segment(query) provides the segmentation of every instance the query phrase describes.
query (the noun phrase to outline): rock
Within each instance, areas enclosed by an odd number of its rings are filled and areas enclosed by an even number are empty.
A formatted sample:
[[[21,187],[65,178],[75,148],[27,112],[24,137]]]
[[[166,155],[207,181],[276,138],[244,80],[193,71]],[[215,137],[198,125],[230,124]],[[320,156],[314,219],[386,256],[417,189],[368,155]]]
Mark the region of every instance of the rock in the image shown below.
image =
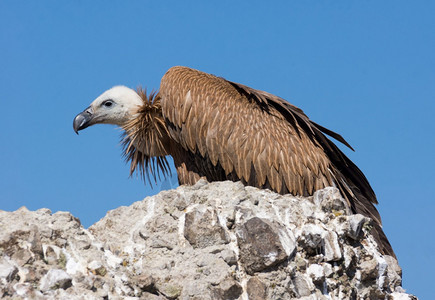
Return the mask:
[[[304,274],[300,274],[302,275],[294,276],[292,279],[295,294],[296,293],[297,298],[305,297],[310,295],[314,289],[314,286],[310,279]]]
[[[285,261],[291,253],[293,253],[295,246],[292,242],[290,237],[286,238],[289,242],[289,252],[288,254],[279,236],[286,236],[287,234],[284,228],[265,220],[257,217],[254,217],[237,228],[237,239],[240,250],[240,261],[249,275]]]
[[[220,283],[218,287],[214,289],[213,298],[213,299],[232,300],[239,299],[239,297],[242,294],[243,290],[239,283],[238,284],[235,280],[229,279],[228,279]]]
[[[156,287],[159,292],[163,294],[166,298],[171,299],[177,299],[181,294],[183,288],[180,285],[173,283],[170,282],[166,283],[167,282],[159,284]]]
[[[18,273],[18,269],[15,265],[11,263],[7,260],[5,258],[1,258],[0,261],[0,280],[6,284],[6,282],[11,282],[14,278],[17,273]]]
[[[246,289],[248,297],[251,300],[261,300],[266,299],[267,293],[266,286],[256,277],[252,277],[248,280]]]
[[[323,265],[323,272],[324,270],[325,277],[329,278],[330,277],[334,274],[331,264],[327,263]]]
[[[349,214],[350,210],[346,201],[342,198],[338,189],[331,187],[326,188],[315,192],[313,196],[314,202],[322,211],[334,213],[336,215]]]
[[[312,224],[307,224],[301,227],[301,234],[299,238],[299,243],[310,255],[314,255],[323,254],[325,261],[339,261],[342,257],[341,250],[338,241],[338,237],[336,233],[332,231],[328,231],[324,229],[318,225]]]
[[[105,267],[99,262],[94,260],[95,261],[90,262],[87,267],[90,272],[95,275],[104,276],[107,274],[107,271]]]
[[[59,260],[61,250],[62,249],[58,247],[53,245],[47,245],[43,248],[45,248],[43,251],[43,257],[46,263],[52,265],[57,265]]]
[[[416,297],[412,295],[407,294],[403,292],[393,292],[388,296],[388,300],[417,300],[417,297]]]
[[[338,242],[338,238],[336,233],[331,231],[325,231],[322,236],[324,248],[324,260],[327,261],[337,261],[341,259],[342,257],[341,250]]]
[[[317,254],[322,252],[322,248],[324,245],[324,241],[323,239],[325,235],[325,230],[319,226],[317,226],[314,224],[306,224],[302,226],[299,241],[302,247],[308,250],[313,253]]]
[[[32,285],[28,283],[16,283],[13,287],[17,296],[23,296],[30,295],[34,294],[34,290]]]
[[[238,261],[237,258],[237,257],[233,250],[225,249],[221,251],[221,256],[226,263],[231,266],[232,265],[236,265]]]
[[[228,243],[229,241],[224,228],[219,223],[217,211],[213,210],[207,209],[202,206],[198,206],[185,215],[184,236],[193,247],[205,248],[210,246]]]
[[[309,275],[314,283],[317,284],[319,284],[323,282],[325,278],[325,274],[323,266],[318,264],[313,264],[309,266],[307,270],[307,275]]]
[[[357,241],[360,236],[361,236],[363,224],[364,225],[368,220],[369,219],[360,214],[354,214],[356,215],[352,215],[348,216],[349,226],[348,236]]]
[[[337,189],[327,188],[316,192],[314,196],[306,198],[279,195],[268,190],[262,190],[227,181],[210,183],[202,180],[193,186],[182,186],[108,212],[106,216],[87,230],[82,227],[79,220],[67,212],[52,213],[47,208],[31,212],[24,207],[14,212],[0,212],[0,298],[53,299],[248,299],[357,299],[417,299],[401,289],[401,269],[394,258],[380,254],[365,224],[371,220],[359,215],[349,215],[349,210]]]
[[[72,284],[72,279],[65,271],[57,269],[50,269],[47,274],[42,277],[40,283],[40,290],[44,292],[49,290],[52,289],[52,290],[61,288],[65,289],[69,288]]]
[[[376,279],[378,276],[378,265],[377,261],[373,258],[373,259],[366,260],[360,263],[359,267],[361,275],[361,279],[364,283],[364,281]]]

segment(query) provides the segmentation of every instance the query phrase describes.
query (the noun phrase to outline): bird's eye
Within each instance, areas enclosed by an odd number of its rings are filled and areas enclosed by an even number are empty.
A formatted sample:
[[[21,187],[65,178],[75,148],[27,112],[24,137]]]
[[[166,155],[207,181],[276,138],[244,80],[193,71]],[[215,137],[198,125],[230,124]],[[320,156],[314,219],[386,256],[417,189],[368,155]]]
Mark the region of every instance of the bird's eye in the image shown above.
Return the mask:
[[[113,103],[111,100],[107,100],[103,102],[102,105],[104,105],[106,107],[110,107],[114,104]]]

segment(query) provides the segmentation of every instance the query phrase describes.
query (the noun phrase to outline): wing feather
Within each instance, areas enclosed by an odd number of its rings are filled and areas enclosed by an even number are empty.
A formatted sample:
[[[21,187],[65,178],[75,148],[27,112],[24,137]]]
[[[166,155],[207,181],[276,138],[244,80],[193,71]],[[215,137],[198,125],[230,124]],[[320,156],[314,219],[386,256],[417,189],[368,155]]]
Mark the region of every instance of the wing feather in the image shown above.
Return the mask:
[[[180,121],[184,123],[185,122],[192,107],[192,103],[193,101],[191,95],[191,91],[189,90],[186,95],[184,101],[183,100],[180,104],[181,109],[180,116]]]
[[[269,169],[266,163],[265,164],[266,154],[266,150],[262,148],[263,152],[262,150],[255,158],[254,163],[254,168],[256,172],[257,180],[257,182],[259,186],[263,186],[265,183],[267,178],[268,170]]]
[[[190,117],[192,118],[187,118],[185,122],[182,126],[182,131],[186,132],[186,139],[187,145],[190,151],[195,152],[197,147],[196,137],[197,135],[197,125],[198,119],[194,116]]]
[[[191,151],[194,161],[197,154],[203,159],[210,160],[213,166],[222,168],[227,177],[243,179],[246,183],[264,188],[268,183],[276,192],[287,191],[297,195],[312,194],[315,190],[328,186],[337,186],[351,203],[357,189],[364,203],[358,203],[358,207],[369,207],[368,211],[376,218],[370,207],[371,203],[377,203],[375,195],[364,175],[325,134],[330,136],[350,147],[348,143],[339,135],[311,121],[299,108],[276,96],[202,72],[183,67],[174,67],[169,70],[162,79],[160,90],[162,101],[162,112],[168,125],[170,136],[187,150]],[[213,176],[207,173],[199,176],[210,176],[209,180],[213,180]],[[199,166],[196,171],[202,172]]]
[[[206,113],[201,112],[204,110],[197,109],[198,127],[198,134],[195,136],[197,145],[200,153],[204,158],[206,155],[207,149],[206,145],[207,129],[208,118],[206,114]]]

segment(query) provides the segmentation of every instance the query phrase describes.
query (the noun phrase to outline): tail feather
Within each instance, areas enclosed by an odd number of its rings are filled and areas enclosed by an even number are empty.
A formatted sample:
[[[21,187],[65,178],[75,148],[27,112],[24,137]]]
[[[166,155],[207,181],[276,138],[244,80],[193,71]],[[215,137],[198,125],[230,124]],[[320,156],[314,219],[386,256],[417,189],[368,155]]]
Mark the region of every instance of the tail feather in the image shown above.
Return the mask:
[[[350,205],[353,213],[361,214],[374,220],[374,226],[371,232],[377,243],[382,254],[389,255],[396,258],[394,251],[385,234],[382,228],[382,224],[380,215],[375,206],[378,202],[376,196],[367,179],[360,169],[330,140],[325,137],[322,132],[335,138],[352,149],[344,140],[341,136],[314,123],[311,124],[314,125],[314,131],[335,169],[334,171],[337,186]]]
[[[379,224],[375,222],[373,228],[371,232],[381,251],[381,253],[386,254],[384,255],[389,255],[397,259],[397,258],[391,245],[382,228]]]
[[[340,189],[350,204],[353,213],[360,214],[369,217],[373,220],[373,227],[370,233],[371,233],[375,240],[378,245],[380,252],[385,255],[389,255],[397,259],[393,249],[389,241],[382,228],[381,218],[379,213],[374,205],[373,201],[371,201],[362,193],[358,187],[353,184],[349,180],[346,182],[348,185],[346,189],[340,188]],[[346,191],[351,190],[352,194]]]

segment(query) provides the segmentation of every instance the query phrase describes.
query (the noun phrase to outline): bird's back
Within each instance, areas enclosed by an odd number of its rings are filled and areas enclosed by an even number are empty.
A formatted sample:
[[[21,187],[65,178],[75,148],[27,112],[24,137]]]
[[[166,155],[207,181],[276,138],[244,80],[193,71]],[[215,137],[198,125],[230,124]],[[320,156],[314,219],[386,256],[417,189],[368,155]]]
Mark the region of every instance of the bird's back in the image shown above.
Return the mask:
[[[276,96],[228,81],[222,78],[185,67],[172,67],[162,78],[159,94],[162,100],[162,111],[170,135],[177,146],[173,148],[172,155],[177,168],[180,184],[192,184],[203,176],[209,181],[232,180],[261,188],[268,188],[282,194],[288,193],[307,196],[326,186],[336,186],[347,200],[353,211],[371,217],[375,222],[382,235],[376,239],[385,245],[385,252],[395,256],[381,228],[380,216],[374,205],[377,201],[374,193],[365,176],[324,133],[328,134],[350,147],[341,136],[313,122],[298,108]]]

